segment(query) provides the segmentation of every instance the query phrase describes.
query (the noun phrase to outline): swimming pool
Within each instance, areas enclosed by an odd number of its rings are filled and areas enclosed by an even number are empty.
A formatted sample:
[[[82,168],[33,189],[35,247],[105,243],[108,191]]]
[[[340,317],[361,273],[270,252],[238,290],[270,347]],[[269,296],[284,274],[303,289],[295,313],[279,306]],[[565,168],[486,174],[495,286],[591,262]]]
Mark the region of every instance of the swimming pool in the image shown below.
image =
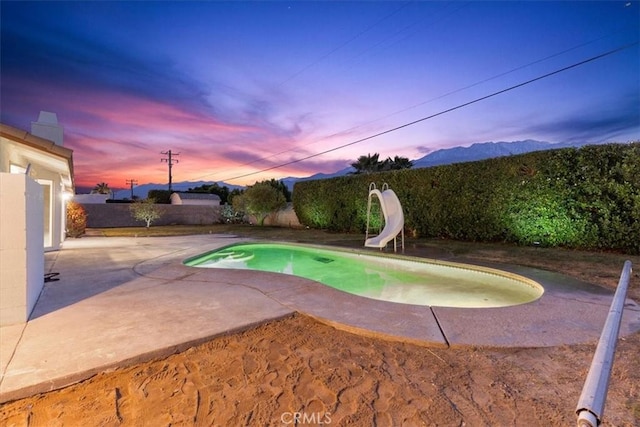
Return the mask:
[[[185,260],[184,264],[195,267],[210,268],[247,269],[295,275],[319,282],[345,292],[365,297],[398,303],[446,307],[500,307],[516,305],[534,301],[542,296],[544,290],[541,285],[530,279],[500,270],[464,264],[409,257],[389,256],[308,245],[273,243],[239,243],[220,248]]]

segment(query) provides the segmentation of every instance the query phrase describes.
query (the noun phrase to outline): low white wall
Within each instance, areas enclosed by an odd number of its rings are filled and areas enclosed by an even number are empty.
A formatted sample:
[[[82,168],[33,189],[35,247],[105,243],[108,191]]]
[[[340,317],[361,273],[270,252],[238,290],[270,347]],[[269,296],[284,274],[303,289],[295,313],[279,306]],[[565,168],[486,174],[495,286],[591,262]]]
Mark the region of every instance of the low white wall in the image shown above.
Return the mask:
[[[220,206],[220,202],[219,201],[209,200],[189,199],[185,199],[187,200],[181,200],[181,202],[176,204],[184,205],[203,206]],[[172,204],[174,204],[173,201],[172,199]]]
[[[44,285],[44,230],[43,219],[44,213],[42,188],[37,182],[23,174],[0,173],[0,258],[0,319],[0,326],[26,322],[35,305]]]
[[[80,204],[104,204],[111,196],[107,194],[78,194],[73,196],[73,201],[74,201]]]

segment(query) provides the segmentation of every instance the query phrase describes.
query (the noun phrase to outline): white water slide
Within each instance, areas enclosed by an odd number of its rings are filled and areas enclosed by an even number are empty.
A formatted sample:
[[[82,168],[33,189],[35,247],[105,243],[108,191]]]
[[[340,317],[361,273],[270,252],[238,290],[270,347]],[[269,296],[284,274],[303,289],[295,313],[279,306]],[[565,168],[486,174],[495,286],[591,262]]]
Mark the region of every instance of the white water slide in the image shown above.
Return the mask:
[[[397,235],[401,235],[402,250],[404,251],[404,217],[402,207],[398,198],[394,191],[388,188],[388,184],[384,183],[381,191],[376,188],[375,183],[371,183],[369,189],[367,219],[367,227],[364,247],[384,248],[392,239],[394,242],[394,251],[397,251]],[[373,196],[377,197],[380,203],[382,214],[384,221],[384,228],[375,237],[369,237],[369,227],[372,199]]]

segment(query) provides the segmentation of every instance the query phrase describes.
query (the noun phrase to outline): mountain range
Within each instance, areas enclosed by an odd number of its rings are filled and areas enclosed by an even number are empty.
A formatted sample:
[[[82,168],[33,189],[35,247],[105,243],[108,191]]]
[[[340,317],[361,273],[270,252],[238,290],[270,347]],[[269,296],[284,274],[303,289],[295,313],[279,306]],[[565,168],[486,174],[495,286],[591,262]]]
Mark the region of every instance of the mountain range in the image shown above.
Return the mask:
[[[530,140],[506,142],[504,141],[496,142],[475,143],[467,147],[456,147],[437,150],[413,161],[413,168],[420,168],[486,159],[527,153],[529,152],[572,147],[578,147],[594,144],[583,142],[551,143],[543,141]],[[291,191],[295,183],[301,181],[325,179],[346,175],[356,170],[350,166],[330,174],[320,173],[305,177],[289,177],[281,179]],[[134,187],[133,192],[135,196],[142,198],[147,197],[148,191],[154,189],[167,189],[167,184],[150,183]],[[202,185],[212,185],[214,181],[199,181],[193,182],[185,181],[172,184],[172,190],[177,191],[186,191],[190,188],[198,187]],[[114,199],[131,198],[131,189],[114,191]],[[231,190],[245,187],[215,181],[220,186],[226,186]]]

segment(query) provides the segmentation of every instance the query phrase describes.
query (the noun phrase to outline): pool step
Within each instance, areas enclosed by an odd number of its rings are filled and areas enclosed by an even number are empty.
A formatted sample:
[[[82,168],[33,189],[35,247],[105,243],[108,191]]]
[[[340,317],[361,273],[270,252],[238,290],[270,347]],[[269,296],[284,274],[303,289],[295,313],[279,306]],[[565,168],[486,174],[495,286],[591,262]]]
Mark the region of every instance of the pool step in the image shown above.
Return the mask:
[[[230,261],[245,262],[254,258],[254,254],[250,252],[238,251],[223,251],[218,253],[217,254],[216,261]]]

